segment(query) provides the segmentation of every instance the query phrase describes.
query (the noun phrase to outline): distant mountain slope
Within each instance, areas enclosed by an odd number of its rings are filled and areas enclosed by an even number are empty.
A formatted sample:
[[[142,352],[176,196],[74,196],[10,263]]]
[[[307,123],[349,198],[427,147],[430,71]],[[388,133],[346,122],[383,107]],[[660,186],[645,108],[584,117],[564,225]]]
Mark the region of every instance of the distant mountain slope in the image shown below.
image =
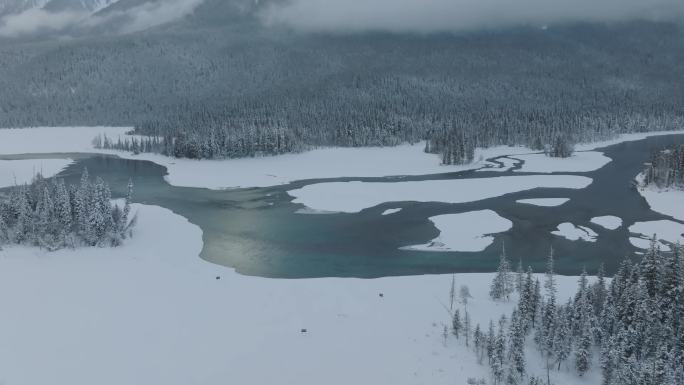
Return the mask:
[[[85,11],[94,13],[111,6],[118,1],[116,0],[51,0],[42,8],[51,12],[72,11]]]
[[[37,8],[41,8],[47,4],[51,0],[0,0],[0,17],[10,14],[14,14],[23,12],[29,9]]]

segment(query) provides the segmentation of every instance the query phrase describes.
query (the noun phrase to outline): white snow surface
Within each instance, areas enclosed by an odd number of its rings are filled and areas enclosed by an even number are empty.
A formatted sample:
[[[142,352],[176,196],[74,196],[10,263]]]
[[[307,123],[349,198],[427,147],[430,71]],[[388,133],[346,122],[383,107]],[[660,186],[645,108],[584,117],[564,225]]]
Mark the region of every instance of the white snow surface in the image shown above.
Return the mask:
[[[500,146],[484,149],[478,148],[475,152],[475,161],[469,165],[453,166],[442,166],[437,155],[423,153],[423,144],[378,148],[324,148],[297,154],[289,154],[271,157],[223,160],[201,160],[177,159],[155,154],[134,154],[118,151],[93,149],[92,140],[99,134],[105,134],[114,141],[132,129],[131,127],[40,127],[19,129],[0,129],[0,154],[91,152],[111,154],[125,158],[151,161],[167,168],[166,181],[176,186],[217,189],[245,187],[263,187],[289,183],[297,180],[342,177],[369,177],[419,175],[460,171],[480,168],[487,164],[486,159],[500,156],[530,154],[532,150],[525,147]],[[576,146],[576,150],[589,150],[625,141],[639,140],[649,136],[684,133],[683,130],[623,135],[614,140]],[[570,168],[577,169],[577,164]]]
[[[658,189],[657,187],[650,186],[646,187],[641,187],[638,189],[640,194],[644,197],[652,210],[665,215],[668,215],[676,219],[684,221],[684,191],[676,189]]]
[[[559,206],[569,201],[569,198],[535,198],[531,199],[523,199],[515,201],[518,203],[538,206],[547,207],[552,207]]]
[[[440,231],[440,235],[426,244],[402,247],[402,249],[410,250],[431,251],[452,251],[475,252],[484,250],[493,243],[494,239],[490,234],[504,232],[510,229],[513,224],[511,221],[500,216],[495,212],[491,210],[482,210],[455,214],[448,214],[430,217],[429,220],[433,222],[435,226]]]
[[[93,139],[99,134],[105,134],[111,138],[118,138],[133,129],[130,127],[44,127],[40,128],[0,129],[0,154],[56,153],[83,153],[102,152],[93,148]]]
[[[314,210],[320,210],[353,213],[387,202],[396,202],[405,201],[459,203],[468,202],[491,198],[511,193],[538,188],[558,188],[581,189],[592,183],[592,179],[581,176],[555,175],[533,175],[531,176],[508,176],[489,178],[392,182],[327,182],[308,185],[298,189],[288,191],[289,195],[296,197],[292,202],[302,204]]]
[[[590,242],[595,242],[598,235],[592,230],[584,226],[577,226],[571,223],[567,222],[559,224],[556,231],[552,231],[552,234],[563,237],[569,240],[574,241],[580,240]]]
[[[660,220],[656,221],[638,222],[629,227],[629,232],[642,235],[640,236],[645,239],[650,239],[655,234],[657,239],[667,241],[673,243],[679,242],[684,244],[684,224],[683,224],[669,220]],[[635,245],[637,247],[641,247],[636,245]]]
[[[574,147],[576,151],[589,151],[608,146],[625,142],[636,141],[645,139],[649,137],[679,134],[684,134],[684,128],[683,130],[661,131],[656,131],[640,133],[636,133],[622,134],[613,139],[594,142],[576,144]]]
[[[0,252],[0,301],[4,310],[0,322],[0,376],[5,384],[28,385],[60,384],[81,385],[162,384],[166,385],[285,384],[430,384],[435,385],[461,383],[468,377],[489,377],[486,365],[478,365],[473,352],[451,336],[443,346],[442,329],[450,320],[446,309],[451,275],[396,277],[369,280],[353,279],[323,279],[283,280],[241,276],[226,267],[209,264],[198,257],[203,242],[200,228],[161,207],[133,205],[140,218],[133,237],[120,248],[88,248],[51,253],[31,248],[7,248]],[[473,321],[485,328],[490,319],[497,320],[502,313],[510,315],[516,301],[492,302],[487,295],[493,274],[456,274],[456,285],[468,285],[473,296],[467,307]],[[550,371],[555,385],[600,384],[599,370],[591,370],[582,380],[565,367],[560,372]],[[576,291],[577,278],[558,276],[559,298],[569,297]],[[546,376],[538,353],[529,348],[526,357],[531,375]]]
[[[612,216],[608,215],[608,216],[595,217],[591,219],[591,222],[598,225],[603,227],[609,230],[615,230],[622,226],[623,221],[620,217]]]
[[[567,158],[561,158],[549,157],[542,153],[515,156],[520,159],[525,162],[520,169],[514,171],[519,172],[552,173],[555,172],[587,172],[596,170],[604,166],[613,160],[600,152],[589,151],[587,152],[574,152],[572,156]]]
[[[424,143],[391,147],[340,148],[322,148],[300,153],[266,157],[220,160],[201,160],[179,159],[146,153],[136,155],[120,151],[95,149],[91,143],[99,133],[115,141],[133,128],[129,127],[42,127],[20,129],[0,129],[0,154],[91,152],[117,155],[123,158],[151,161],[167,168],[166,180],[171,184],[177,186],[217,189],[245,187],[263,187],[289,183],[297,180],[344,177],[371,177],[421,175],[461,171],[479,168],[485,166],[485,159],[508,154],[530,152],[528,148],[501,146],[484,149],[476,149],[474,162],[467,165],[441,165],[439,155],[424,153]]]
[[[383,212],[381,215],[388,215],[396,213],[402,210],[401,208],[395,208],[393,209],[388,209],[384,211]]]
[[[642,237],[630,237],[629,240],[630,243],[637,248],[644,250],[650,249],[651,240],[643,235]],[[657,245],[659,246],[660,250],[666,252],[670,251],[670,247],[660,241],[657,241]],[[637,252],[637,254],[644,254],[641,252]]]
[[[38,172],[44,177],[51,177],[57,174],[73,162],[71,159],[22,159],[20,160],[0,160],[0,188],[30,183]]]

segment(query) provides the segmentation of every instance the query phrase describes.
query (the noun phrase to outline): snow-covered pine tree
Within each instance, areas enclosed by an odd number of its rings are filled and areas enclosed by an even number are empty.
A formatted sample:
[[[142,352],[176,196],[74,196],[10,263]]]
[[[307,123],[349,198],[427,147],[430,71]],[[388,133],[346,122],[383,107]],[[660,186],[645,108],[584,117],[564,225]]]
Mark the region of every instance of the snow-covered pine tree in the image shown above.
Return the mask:
[[[469,345],[470,338],[470,334],[472,329],[471,320],[470,316],[467,310],[464,312],[463,325],[463,335],[465,339],[465,344],[467,348]]]
[[[462,323],[460,313],[458,309],[456,309],[453,314],[452,319],[452,332],[456,338],[459,338],[463,326]]]
[[[495,300],[509,300],[510,296],[514,289],[510,266],[505,251],[505,245],[503,245],[498,268],[495,277],[494,277],[490,287],[490,297]]]
[[[482,363],[483,346],[485,343],[485,336],[484,336],[479,323],[475,327],[473,334],[473,345],[474,345],[478,363]]]
[[[515,288],[518,293],[521,293],[523,289],[524,280],[525,278],[525,274],[523,269],[522,260],[520,259],[517,266],[516,273],[516,284]]]
[[[575,349],[575,367],[579,375],[582,376],[589,370],[591,362],[591,354],[592,338],[591,325],[589,319],[585,319],[580,330],[579,340]]]
[[[516,383],[521,383],[526,372],[525,350],[525,331],[523,325],[523,320],[518,312],[515,309],[511,318],[509,334],[509,353],[511,366],[516,376]]]
[[[449,294],[449,299],[450,303],[449,308],[450,311],[453,311],[453,308],[456,294],[455,283],[455,276],[453,273],[452,276]]]

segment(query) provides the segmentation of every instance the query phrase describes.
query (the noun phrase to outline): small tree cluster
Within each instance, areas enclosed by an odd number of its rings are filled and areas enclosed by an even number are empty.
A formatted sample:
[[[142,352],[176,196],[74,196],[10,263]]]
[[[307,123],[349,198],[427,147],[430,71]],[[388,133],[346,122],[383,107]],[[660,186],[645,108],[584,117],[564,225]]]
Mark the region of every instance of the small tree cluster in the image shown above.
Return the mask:
[[[66,185],[63,180],[55,178],[47,179],[38,174],[30,184],[15,187],[10,190],[8,196],[0,199],[0,244],[16,244],[38,246],[51,250],[82,245],[93,246],[117,246],[129,235],[136,220],[130,218],[131,208],[132,182],[128,187],[128,194],[123,208],[111,203],[111,194],[108,186],[100,177],[91,182],[86,169],[78,185]]]
[[[547,156],[561,158],[566,158],[572,156],[574,148],[566,136],[562,135],[557,135],[550,144],[546,146],[545,152]]]

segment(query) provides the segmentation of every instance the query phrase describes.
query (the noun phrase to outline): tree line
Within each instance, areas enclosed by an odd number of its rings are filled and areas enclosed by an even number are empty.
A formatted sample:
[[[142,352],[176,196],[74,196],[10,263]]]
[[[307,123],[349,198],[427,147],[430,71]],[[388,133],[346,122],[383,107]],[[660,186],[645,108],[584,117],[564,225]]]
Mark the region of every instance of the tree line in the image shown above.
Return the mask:
[[[562,303],[557,294],[553,252],[549,256],[543,282],[534,276],[530,268],[524,271],[520,262],[516,272],[512,271],[506,256],[503,252],[498,270],[491,284],[490,297],[496,301],[509,301],[511,296],[517,292],[517,304],[511,314],[491,321],[485,329],[478,324],[473,327],[466,308],[464,316],[457,310],[452,313],[451,330],[476,356],[479,363],[488,367],[493,385],[544,384],[552,385],[551,372],[566,369],[582,377],[591,369],[600,370],[603,385],[678,385],[684,383],[684,247],[675,244],[670,253],[662,253],[654,237],[649,248],[639,263],[626,258],[609,284],[600,269],[594,282],[590,282],[585,271],[581,275],[575,295]],[[545,364],[546,372],[544,376],[533,376],[528,370],[525,346],[533,345]],[[469,379],[470,383],[485,384],[484,380]],[[450,294],[453,304],[454,283]]]
[[[0,196],[0,245],[20,245],[37,246],[52,251],[64,248],[71,248],[81,246],[117,246],[132,233],[132,229],[136,222],[136,216],[131,217],[131,203],[133,184],[129,182],[127,195],[123,207],[111,202],[111,193],[107,184],[99,177],[92,180],[85,169],[79,184],[67,185],[62,179],[56,178],[45,179],[38,173],[31,183],[11,188],[6,196]]]

